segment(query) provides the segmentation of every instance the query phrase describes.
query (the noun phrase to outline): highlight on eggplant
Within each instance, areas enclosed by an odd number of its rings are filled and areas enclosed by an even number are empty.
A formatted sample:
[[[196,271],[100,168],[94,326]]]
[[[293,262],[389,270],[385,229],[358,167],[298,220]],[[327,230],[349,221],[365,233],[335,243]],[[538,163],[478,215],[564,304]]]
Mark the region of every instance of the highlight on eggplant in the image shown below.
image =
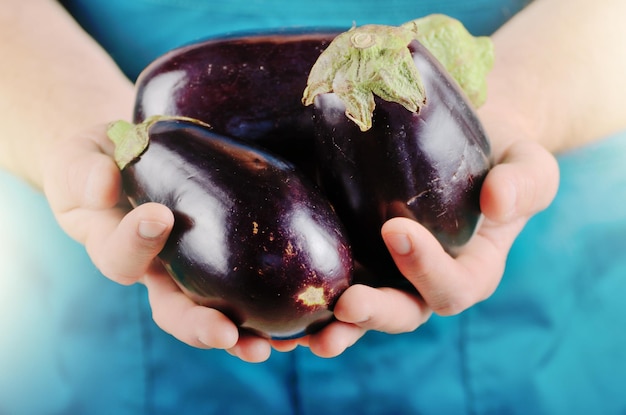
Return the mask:
[[[197,303],[220,310],[242,328],[268,338],[294,338],[316,331],[333,320],[332,308],[340,294],[351,284],[353,269],[351,250],[342,224],[327,200],[314,185],[287,161],[251,143],[217,134],[204,123],[184,117],[152,117],[141,123],[132,124],[121,121],[111,125],[108,134],[116,145],[115,158],[121,170],[124,190],[133,206],[149,202],[163,203],[173,211],[176,223],[159,257],[173,278],[185,293]]]
[[[372,285],[405,285],[406,281],[398,271],[380,235],[380,228],[386,220],[399,216],[414,219],[432,232],[446,250],[453,255],[471,239],[481,218],[479,198],[482,183],[491,166],[490,144],[470,100],[449,72],[418,39],[423,22],[410,22],[399,27],[372,25],[356,27],[336,37],[312,68],[302,97],[303,104],[313,106],[316,135],[316,151],[322,186],[346,227],[353,246],[355,260],[371,272],[373,277],[365,282]],[[487,62],[475,62],[483,76],[469,82],[485,86],[484,80],[493,60],[489,41],[476,41],[466,32],[461,37],[470,36],[467,42],[482,50],[472,55]],[[463,49],[459,44],[444,50],[453,53]],[[479,102],[482,94],[474,92]],[[456,35],[448,38],[459,39]]]

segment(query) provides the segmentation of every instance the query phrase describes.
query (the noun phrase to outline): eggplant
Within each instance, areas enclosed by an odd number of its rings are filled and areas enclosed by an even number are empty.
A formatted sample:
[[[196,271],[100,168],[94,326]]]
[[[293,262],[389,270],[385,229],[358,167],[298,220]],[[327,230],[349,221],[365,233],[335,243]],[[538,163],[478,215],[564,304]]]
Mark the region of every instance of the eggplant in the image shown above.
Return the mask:
[[[394,217],[407,217],[417,221],[431,231],[445,249],[453,255],[471,239],[481,218],[479,198],[482,183],[491,166],[490,143],[472,105],[457,83],[440,63],[417,38],[415,29],[408,24],[401,27],[369,25],[353,29],[337,37],[312,68],[303,97],[304,105],[313,105],[316,134],[316,150],[322,186],[345,226],[353,246],[354,259],[371,272],[366,284],[406,286],[406,281],[400,274],[383,242],[380,231],[384,222]]]
[[[181,117],[152,117],[139,124],[120,122],[111,125],[109,136],[116,144],[115,158],[122,173],[124,191],[134,207],[150,201],[164,204],[173,211],[175,218],[173,230],[159,256],[165,267],[184,292],[197,303],[220,310],[243,329],[268,338],[295,338],[319,329],[333,319],[332,309],[338,297],[351,283],[353,264],[350,247],[343,226],[327,200],[314,185],[289,162],[251,143],[217,134],[204,123]]]
[[[220,134],[254,142],[287,159],[312,176],[315,169],[314,161],[311,155],[314,151],[314,138],[311,109],[302,106],[300,100],[310,69],[320,54],[341,30],[323,29],[308,29],[299,31],[287,31],[240,34],[201,41],[171,51],[156,59],[141,72],[136,83],[136,95],[133,122],[140,123],[148,117],[157,115],[186,116],[208,123],[214,131]]]

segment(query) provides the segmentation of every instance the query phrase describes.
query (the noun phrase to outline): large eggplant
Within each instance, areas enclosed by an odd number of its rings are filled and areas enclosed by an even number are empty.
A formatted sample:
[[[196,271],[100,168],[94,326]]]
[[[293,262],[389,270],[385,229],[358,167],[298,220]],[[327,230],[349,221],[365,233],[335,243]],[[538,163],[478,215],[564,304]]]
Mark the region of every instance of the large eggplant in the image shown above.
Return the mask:
[[[286,158],[312,175],[314,168],[312,154],[314,150],[311,109],[301,105],[300,99],[310,69],[320,54],[341,30],[315,30],[311,30],[248,34],[217,38],[199,42],[170,51],[157,59],[141,72],[136,84],[137,89],[133,121],[140,122],[151,116],[160,115],[185,116],[201,120],[211,125],[212,129],[220,134],[256,142],[275,153]]]
[[[380,235],[380,228],[386,220],[399,216],[412,218],[430,230],[452,255],[471,238],[480,219],[479,195],[482,183],[491,165],[489,142],[471,104],[456,82],[417,38],[414,28],[409,25],[397,28],[371,25],[353,29],[337,37],[313,67],[303,99],[306,105],[314,103],[317,152],[323,186],[349,233],[353,246],[355,259],[372,272],[375,278],[366,282],[376,285],[393,285],[395,281],[404,283]]]
[[[242,328],[270,338],[294,338],[313,331],[332,320],[332,309],[337,298],[351,284],[352,266],[351,251],[340,222],[329,203],[308,180],[295,170],[293,165],[247,142],[215,134],[208,126],[195,120],[169,118],[151,118],[137,125],[122,122],[114,124],[108,134],[116,144],[116,160],[122,172],[124,190],[134,206],[153,201],[169,206],[175,216],[175,224],[170,236],[159,257],[183,291],[198,303],[221,310]]]

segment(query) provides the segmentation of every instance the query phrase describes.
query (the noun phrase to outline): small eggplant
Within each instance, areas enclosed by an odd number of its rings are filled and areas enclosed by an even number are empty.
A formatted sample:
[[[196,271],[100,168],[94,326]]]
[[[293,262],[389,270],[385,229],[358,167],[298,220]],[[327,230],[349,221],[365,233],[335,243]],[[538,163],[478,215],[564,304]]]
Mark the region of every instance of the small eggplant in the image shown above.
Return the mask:
[[[489,141],[468,99],[446,70],[418,40],[414,27],[409,24],[399,27],[370,25],[353,29],[337,37],[314,65],[303,98],[305,105],[314,104],[317,154],[322,185],[347,229],[353,247],[355,260],[371,272],[375,279],[364,282],[373,285],[405,285],[381,237],[380,228],[386,220],[399,216],[414,219],[430,230],[448,252],[453,254],[471,238],[481,217],[479,195],[482,183],[491,166]]]
[[[149,202],[157,202],[168,206],[175,215],[174,228],[159,258],[184,292],[197,303],[220,310],[242,328],[268,338],[295,338],[318,329],[333,319],[332,309],[337,298],[351,283],[353,265],[350,248],[341,223],[329,203],[308,180],[297,171],[293,165],[250,143],[216,134],[206,125],[198,121],[179,117],[155,117],[135,125],[123,122],[113,123],[108,135],[116,144],[116,160],[122,172],[124,190],[134,206]]]
[[[249,34],[211,39],[175,49],[158,58],[142,71],[137,81],[134,120],[137,123],[156,115],[184,116],[200,120],[211,125],[212,129],[219,134],[252,141],[287,159],[313,175],[314,138],[311,109],[301,106],[300,99],[311,67],[322,52],[341,30],[311,30]]]

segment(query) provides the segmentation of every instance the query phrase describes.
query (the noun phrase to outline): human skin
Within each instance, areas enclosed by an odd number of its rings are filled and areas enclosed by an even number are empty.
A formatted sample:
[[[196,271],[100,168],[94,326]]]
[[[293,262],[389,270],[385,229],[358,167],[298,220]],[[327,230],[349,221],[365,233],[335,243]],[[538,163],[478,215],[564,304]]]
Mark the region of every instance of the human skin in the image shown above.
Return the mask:
[[[626,29],[620,18],[626,14],[626,1],[606,0],[601,3],[585,0],[536,0],[493,35],[497,61],[488,79],[488,101],[478,112],[492,142],[496,165],[487,176],[480,197],[485,218],[472,241],[453,259],[421,225],[398,217],[385,223],[381,232],[400,270],[421,294],[421,298],[400,290],[353,285],[341,296],[334,310],[337,320],[318,333],[298,340],[277,342],[239,333],[237,327],[219,311],[196,305],[179,290],[155,259],[173,226],[173,214],[161,204],[147,204],[131,210],[122,193],[119,171],[111,158],[112,145],[105,135],[105,122],[130,118],[135,88],[108,56],[55,1],[43,0],[7,0],[0,10],[0,39],[4,52],[0,67],[0,166],[44,192],[61,227],[72,237],[84,245],[92,261],[105,276],[121,284],[145,284],[155,321],[163,330],[197,348],[222,348],[248,362],[266,361],[273,349],[286,351],[303,344],[319,357],[337,356],[369,330],[398,333],[414,330],[435,314],[454,315],[489,297],[499,284],[511,245],[530,217],[550,204],[558,188],[559,171],[553,154],[591,142],[626,127],[620,91],[626,91],[626,55],[622,52]]]

